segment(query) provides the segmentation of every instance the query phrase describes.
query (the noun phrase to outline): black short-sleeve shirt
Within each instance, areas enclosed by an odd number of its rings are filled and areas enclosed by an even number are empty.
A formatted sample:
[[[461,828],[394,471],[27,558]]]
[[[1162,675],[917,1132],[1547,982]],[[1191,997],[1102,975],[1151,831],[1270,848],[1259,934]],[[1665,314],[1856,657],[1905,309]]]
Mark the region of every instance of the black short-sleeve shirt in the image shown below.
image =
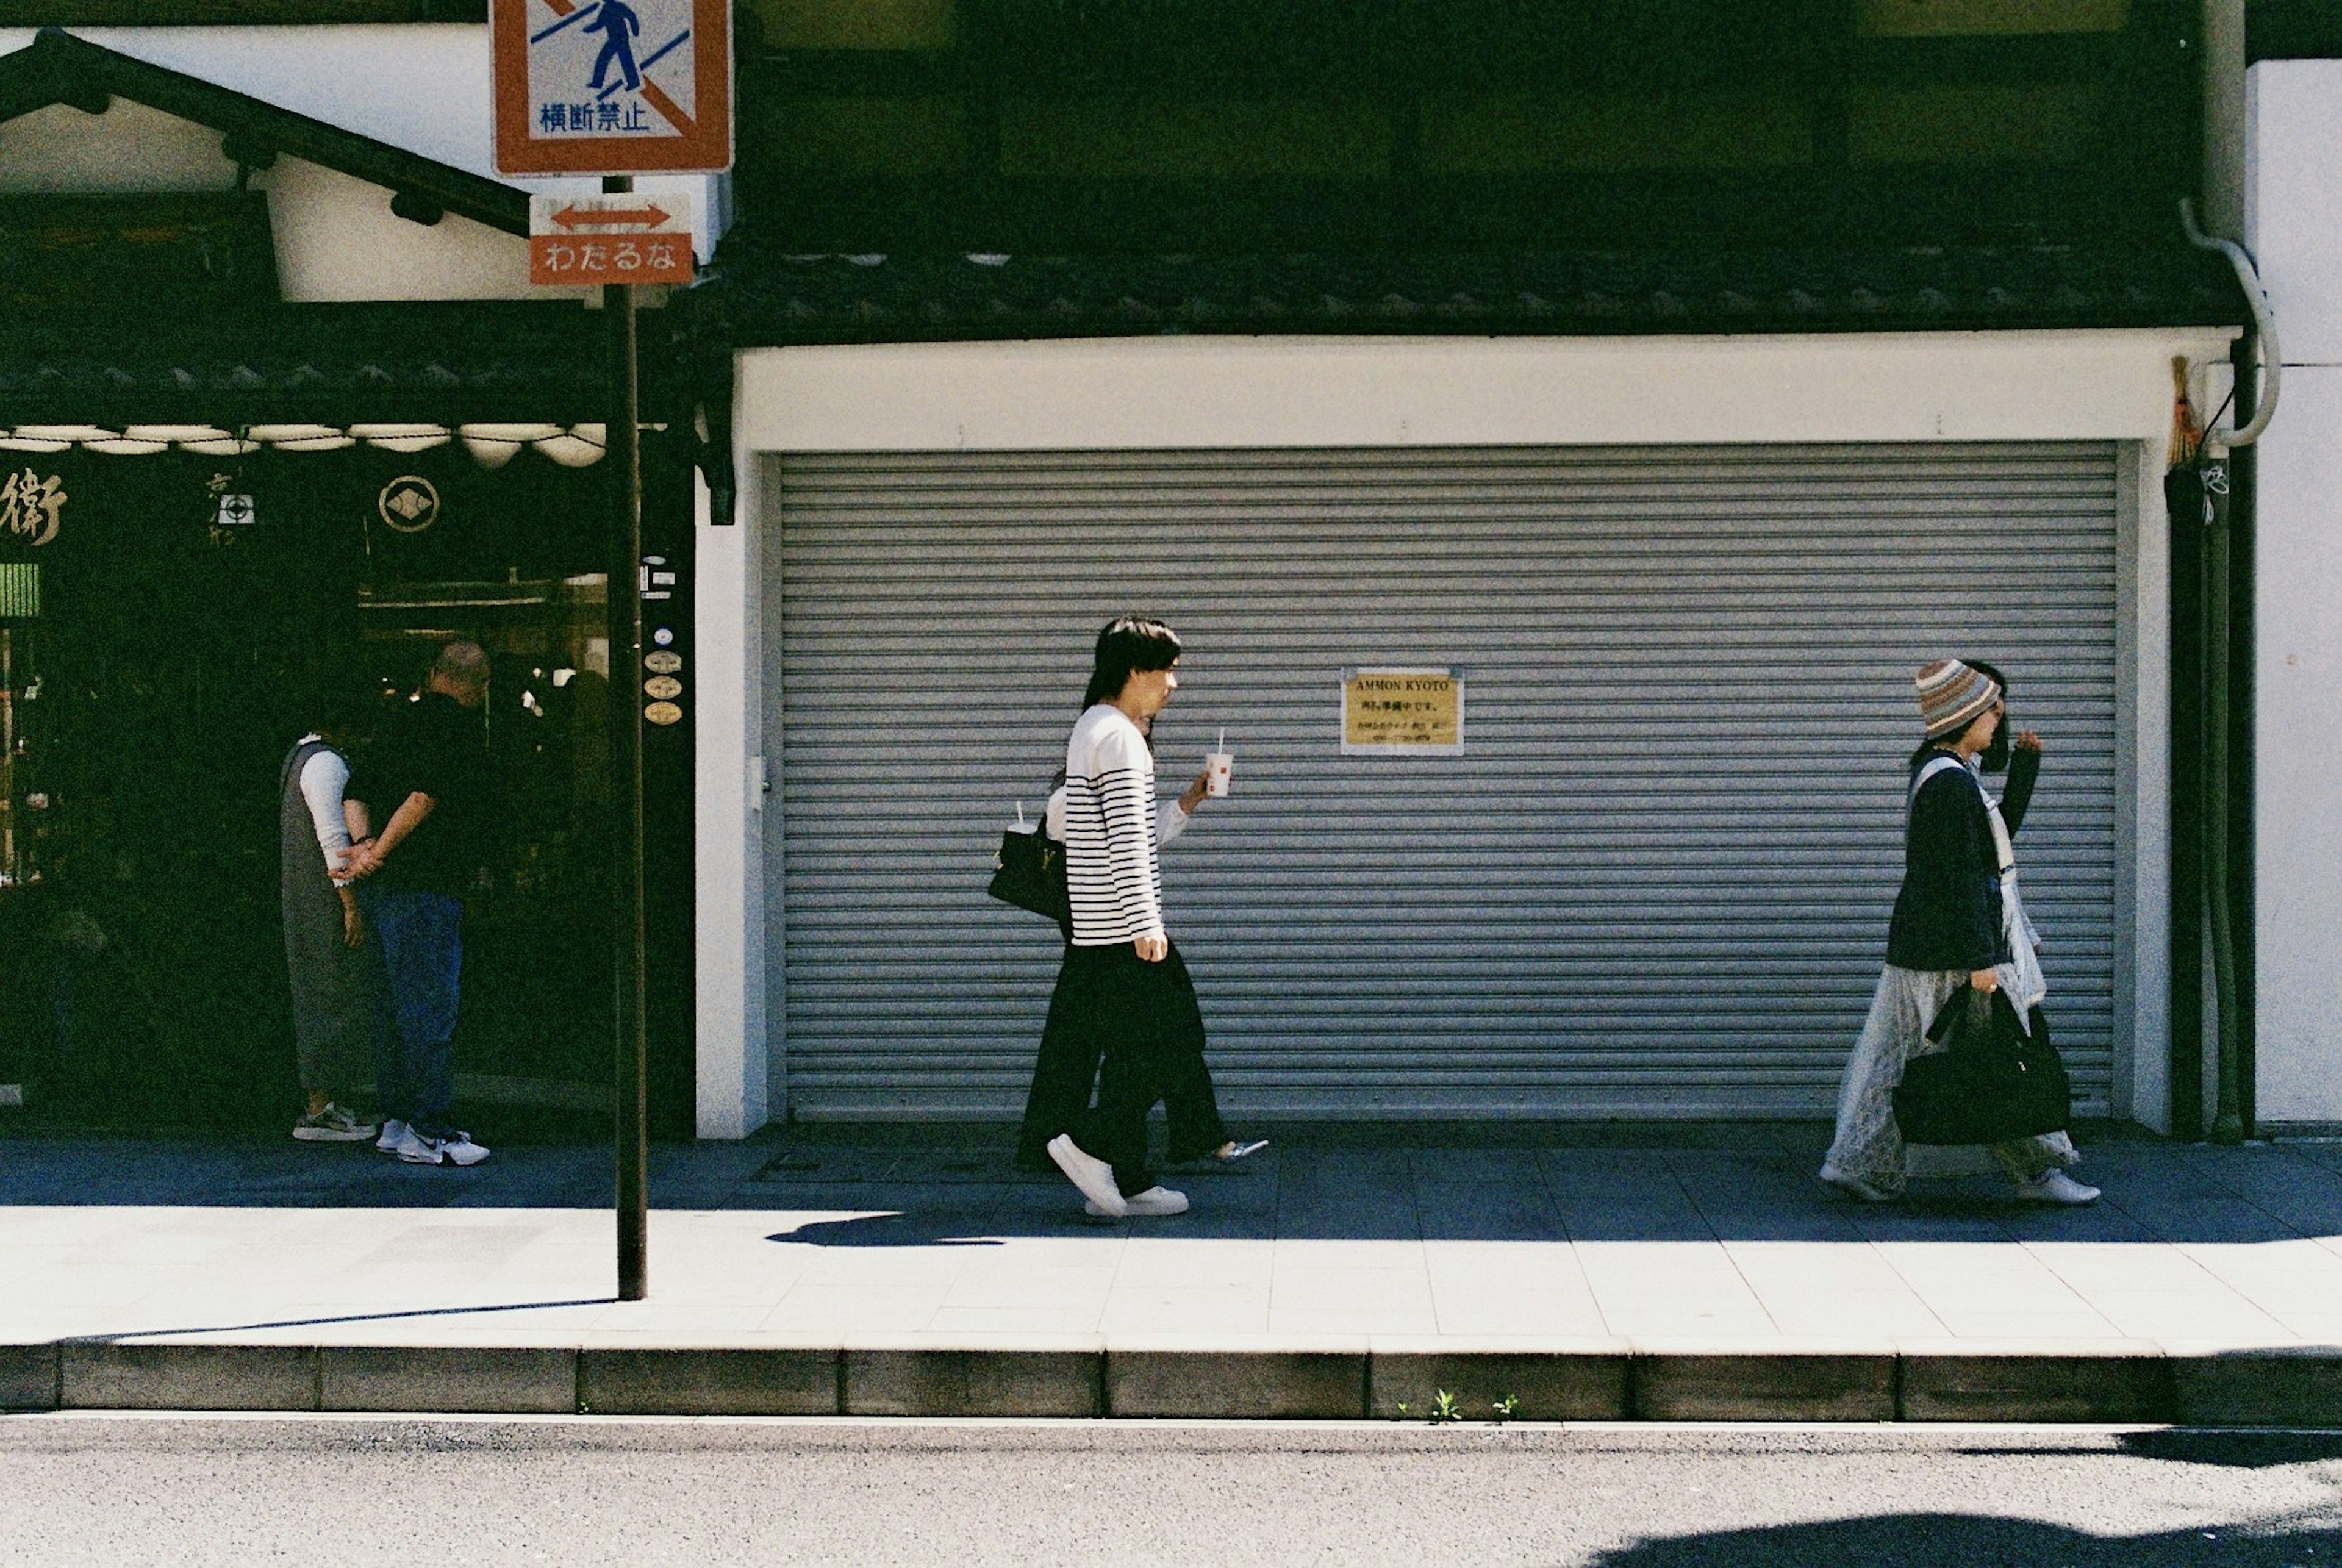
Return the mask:
[[[393,850],[375,879],[383,888],[463,895],[471,886],[484,860],[484,831],[490,804],[490,784],[481,716],[442,693],[426,691],[418,702],[393,706],[352,779],[348,794],[367,804],[377,834],[410,794],[420,792],[435,802],[432,814]]]

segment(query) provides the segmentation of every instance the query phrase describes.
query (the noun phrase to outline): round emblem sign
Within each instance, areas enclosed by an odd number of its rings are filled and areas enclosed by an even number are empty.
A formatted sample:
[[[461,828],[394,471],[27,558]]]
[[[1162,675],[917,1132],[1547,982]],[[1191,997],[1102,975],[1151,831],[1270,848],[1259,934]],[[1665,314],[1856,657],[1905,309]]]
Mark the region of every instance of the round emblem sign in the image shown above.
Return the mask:
[[[675,677],[666,675],[654,675],[645,683],[645,693],[651,698],[660,700],[671,700],[679,696],[683,690],[682,683]]]
[[[680,706],[670,701],[655,701],[648,704],[644,710],[644,717],[654,724],[671,725],[679,722],[683,715]]]
[[[656,674],[673,674],[682,668],[683,661],[681,655],[666,649],[659,649],[646,654],[644,660],[645,666]]]
[[[384,522],[394,530],[406,534],[419,534],[432,525],[439,515],[441,502],[435,486],[423,476],[409,474],[396,477],[384,486],[378,496],[378,511]]]

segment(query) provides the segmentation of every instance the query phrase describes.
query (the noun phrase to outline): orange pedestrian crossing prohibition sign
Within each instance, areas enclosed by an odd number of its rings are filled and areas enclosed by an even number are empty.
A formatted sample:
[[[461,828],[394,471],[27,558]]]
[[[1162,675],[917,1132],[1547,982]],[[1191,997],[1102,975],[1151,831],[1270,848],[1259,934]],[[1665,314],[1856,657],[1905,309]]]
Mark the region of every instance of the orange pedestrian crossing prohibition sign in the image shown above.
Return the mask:
[[[716,172],[732,163],[730,0],[491,0],[495,167],[499,174],[612,175],[658,172]]]

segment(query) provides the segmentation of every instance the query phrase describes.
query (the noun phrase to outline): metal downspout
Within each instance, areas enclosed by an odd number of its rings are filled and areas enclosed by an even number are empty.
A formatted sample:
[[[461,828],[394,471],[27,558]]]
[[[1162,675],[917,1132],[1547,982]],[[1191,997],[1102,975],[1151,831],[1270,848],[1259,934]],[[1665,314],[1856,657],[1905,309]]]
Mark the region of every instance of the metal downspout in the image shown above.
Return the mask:
[[[2227,452],[2254,444],[2269,424],[2277,403],[2282,368],[2274,320],[2253,259],[2238,243],[2205,235],[2197,224],[2191,202],[2182,198],[2182,223],[2191,245],[2225,255],[2234,269],[2254,318],[2254,328],[2235,355],[2237,409],[2245,424],[2228,433],[2207,432],[2204,444],[2215,453],[2202,465],[2207,490],[2227,495],[2228,504],[2208,506],[2204,594],[2207,728],[2204,814],[2205,879],[2212,942],[2217,1035],[2217,1103],[2210,1136],[2216,1144],[2238,1144],[2245,1139],[2245,1032],[2235,895],[2232,773],[2236,744],[2232,712],[2234,657],[2231,513],[2240,500],[2249,508],[2250,495],[2233,493]],[[2248,373],[2257,356],[2261,368],[2257,386]]]

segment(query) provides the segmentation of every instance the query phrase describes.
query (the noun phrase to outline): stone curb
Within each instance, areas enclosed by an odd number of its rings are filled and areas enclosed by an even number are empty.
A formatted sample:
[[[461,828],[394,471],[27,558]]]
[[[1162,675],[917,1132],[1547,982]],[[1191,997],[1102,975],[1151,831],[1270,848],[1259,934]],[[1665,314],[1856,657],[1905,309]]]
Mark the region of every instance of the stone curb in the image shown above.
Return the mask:
[[[2239,1348],[2133,1341],[1966,1347],[1946,1342],[1769,1345],[1580,1340],[1558,1343],[1364,1340],[1231,1346],[1193,1342],[933,1346],[403,1346],[74,1341],[0,1346],[0,1410],[173,1410],[707,1415],[816,1415],[1217,1419],[1431,1419],[1443,1392],[1458,1419],[1487,1422],[1510,1400],[1512,1419],[1534,1421],[1851,1421],[2157,1423],[2342,1427],[2342,1345]]]

